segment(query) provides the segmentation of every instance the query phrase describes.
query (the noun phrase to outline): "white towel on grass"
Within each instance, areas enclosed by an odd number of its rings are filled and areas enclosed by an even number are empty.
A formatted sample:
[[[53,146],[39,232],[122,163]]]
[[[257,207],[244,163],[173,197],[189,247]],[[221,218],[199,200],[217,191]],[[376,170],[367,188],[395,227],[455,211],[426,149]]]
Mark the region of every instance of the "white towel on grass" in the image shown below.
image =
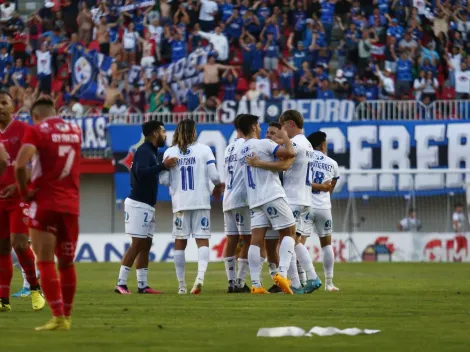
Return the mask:
[[[364,334],[368,335],[373,334],[380,332],[380,330],[363,329],[355,328],[349,328],[341,330],[335,327],[326,327],[326,328],[315,326],[307,332],[303,329],[298,327],[288,327],[266,328],[260,328],[257,334],[257,337],[300,337],[305,336],[310,337],[314,334],[320,336],[344,335],[353,336]]]

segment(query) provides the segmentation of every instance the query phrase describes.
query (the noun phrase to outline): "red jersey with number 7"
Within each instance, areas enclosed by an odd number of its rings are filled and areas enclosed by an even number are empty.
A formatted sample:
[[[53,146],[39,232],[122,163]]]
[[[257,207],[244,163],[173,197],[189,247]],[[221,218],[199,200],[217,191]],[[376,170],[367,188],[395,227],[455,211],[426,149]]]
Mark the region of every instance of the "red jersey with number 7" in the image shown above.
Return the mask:
[[[79,180],[82,136],[80,128],[63,120],[59,117],[51,117],[45,119],[40,123],[27,130],[23,138],[23,144],[29,144],[35,146],[37,151],[32,161],[32,172],[31,176],[32,188],[38,190],[33,200],[37,204],[37,208],[62,213],[79,214]]]

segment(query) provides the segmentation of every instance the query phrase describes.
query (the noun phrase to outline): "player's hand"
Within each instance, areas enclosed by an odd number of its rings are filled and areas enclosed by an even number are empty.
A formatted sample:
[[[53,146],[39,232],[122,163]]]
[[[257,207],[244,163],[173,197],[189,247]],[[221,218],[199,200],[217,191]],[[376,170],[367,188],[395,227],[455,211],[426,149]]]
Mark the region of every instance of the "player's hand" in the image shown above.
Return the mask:
[[[3,199],[12,197],[13,195],[17,193],[17,188],[16,184],[12,184],[7,186],[0,191],[0,198],[2,198]]]
[[[324,187],[323,191],[326,192],[331,192],[332,190],[332,185],[331,180],[328,181],[322,184],[323,188]]]
[[[24,200],[29,203],[30,202],[34,199],[35,196],[38,191],[38,189],[32,189],[34,190],[29,190],[27,194],[21,198]]]
[[[273,140],[278,144],[285,144],[286,141],[290,139],[289,138],[286,131],[281,129],[277,133],[274,137]]]
[[[178,157],[171,157],[173,158],[167,157],[163,162],[166,168],[168,169],[172,168],[176,166],[178,161]]]
[[[257,154],[254,154],[250,157],[245,157],[246,163],[250,166],[254,167],[258,167],[259,165],[259,158],[255,155]]]
[[[222,194],[223,193],[225,189],[225,185],[224,183],[220,183],[220,184],[215,186],[212,193],[213,199],[216,200],[216,199],[218,200],[221,198]]]

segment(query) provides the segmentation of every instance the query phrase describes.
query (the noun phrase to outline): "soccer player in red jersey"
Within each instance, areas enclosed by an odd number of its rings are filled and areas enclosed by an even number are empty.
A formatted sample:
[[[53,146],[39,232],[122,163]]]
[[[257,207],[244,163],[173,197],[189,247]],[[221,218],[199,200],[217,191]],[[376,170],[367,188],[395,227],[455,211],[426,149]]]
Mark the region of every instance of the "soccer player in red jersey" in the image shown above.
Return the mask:
[[[0,177],[4,173],[7,168],[8,164],[8,155],[5,150],[4,146],[1,142],[0,145]]]
[[[40,98],[34,102],[31,108],[31,116],[35,125],[26,131],[16,162],[15,170],[19,191],[25,200],[30,200],[29,223],[31,242],[37,257],[37,264],[41,277],[42,288],[53,315],[50,321],[35,330],[69,330],[71,313],[76,287],[76,278],[74,259],[79,231],[79,170],[81,154],[81,131],[79,127],[69,123],[58,117],[52,101],[47,98]],[[27,185],[27,165],[32,161],[31,181],[33,185],[29,191]],[[58,259],[59,276],[54,261],[54,254]]]
[[[40,310],[45,306],[45,301],[41,294],[35,268],[35,257],[29,245],[28,230],[27,203],[22,200],[18,192],[14,175],[14,161],[20,148],[22,139],[29,126],[24,123],[13,119],[13,101],[7,92],[0,92],[0,141],[3,145],[7,160],[7,168],[0,177],[0,312],[6,312],[11,311],[10,299],[10,287],[13,271],[11,252],[13,246],[20,264],[24,270],[31,289],[32,306],[34,310]]]

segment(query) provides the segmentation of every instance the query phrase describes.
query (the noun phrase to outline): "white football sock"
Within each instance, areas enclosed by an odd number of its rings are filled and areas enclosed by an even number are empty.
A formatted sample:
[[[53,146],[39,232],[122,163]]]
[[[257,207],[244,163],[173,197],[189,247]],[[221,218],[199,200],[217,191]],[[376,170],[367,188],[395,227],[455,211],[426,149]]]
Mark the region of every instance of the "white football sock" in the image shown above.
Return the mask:
[[[235,267],[236,263],[235,260],[235,256],[231,256],[233,257],[228,257],[224,258],[224,263],[228,281],[232,283],[235,279]]]
[[[254,245],[250,245],[248,252],[248,260],[252,285],[257,288],[258,288],[262,287],[260,279],[261,265],[260,247]]]
[[[198,248],[198,269],[197,280],[200,281],[204,281],[205,274],[207,270],[209,259],[210,254],[209,247],[205,246],[203,246]]]
[[[266,260],[264,257],[261,257],[260,269],[260,273],[262,273],[263,267]]]
[[[183,250],[175,250],[174,253],[174,261],[176,272],[177,279],[179,282],[181,287],[182,286],[186,286],[185,281],[185,251]]]
[[[298,275],[302,285],[305,285],[307,281],[307,278],[305,270],[303,269],[298,260],[297,261],[297,265]]]
[[[270,275],[273,279],[274,277],[277,273],[278,271],[277,267],[275,263],[268,263],[268,264]]]
[[[22,273],[23,281],[24,279],[23,284],[23,288],[30,289],[30,285],[26,277],[26,274],[24,270],[22,269],[21,268]]]
[[[327,285],[331,285],[333,284],[334,262],[334,253],[333,249],[331,245],[328,245],[322,248],[323,254],[323,263],[325,275],[325,280]]]
[[[295,288],[301,288],[301,283],[299,279],[297,268],[297,261],[296,256],[294,251],[294,255],[292,255],[292,257],[288,272],[288,276],[291,281],[291,286]]]
[[[279,265],[279,273],[282,277],[286,278],[287,276],[287,272],[289,268],[292,256],[294,253],[295,240],[292,237],[286,236],[282,239],[279,249],[279,254],[280,258]]]
[[[306,248],[302,243],[298,243],[295,247],[295,251],[297,258],[297,259],[304,270],[305,270],[307,277],[308,280],[314,280],[318,278],[318,275],[317,275],[311,258]]]
[[[148,287],[148,268],[142,268],[140,269],[136,269],[136,274],[138,286],[139,289],[143,289],[147,287]]]
[[[127,282],[131,267],[121,265],[118,280],[118,285],[127,285]]]
[[[238,263],[237,282],[237,286],[240,288],[244,287],[246,278],[247,275],[249,270],[248,259],[242,258],[238,258]]]

